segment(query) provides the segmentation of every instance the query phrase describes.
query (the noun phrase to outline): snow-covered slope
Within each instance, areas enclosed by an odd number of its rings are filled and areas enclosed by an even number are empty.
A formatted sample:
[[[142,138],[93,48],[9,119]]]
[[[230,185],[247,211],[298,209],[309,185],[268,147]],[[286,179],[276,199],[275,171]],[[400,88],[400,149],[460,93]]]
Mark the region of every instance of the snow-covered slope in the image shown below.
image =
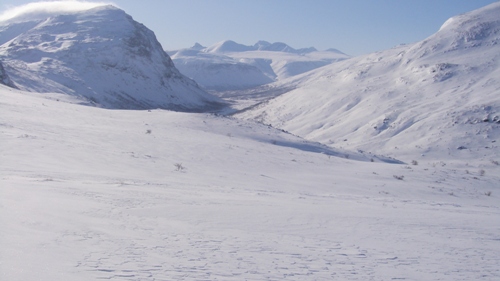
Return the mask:
[[[347,153],[348,159],[330,154],[338,150],[328,149],[261,124],[208,114],[183,113],[164,110],[111,110],[74,104],[71,96],[60,94],[42,94],[23,92],[0,85],[0,280],[14,281],[144,280],[437,280],[445,281],[500,279],[499,232],[500,166],[489,162],[452,165],[402,165],[352,160],[360,154]]]
[[[27,16],[20,15],[0,22],[0,56],[11,79],[19,89],[37,92],[56,92],[74,95],[98,105],[110,108],[165,108],[179,110],[199,111],[211,108],[217,104],[219,100],[203,91],[195,82],[180,74],[169,57],[163,50],[152,31],[134,20],[122,10],[109,5],[65,14],[47,15],[43,13]]]
[[[349,57],[338,50],[318,51],[314,48],[295,49],[283,43],[271,43],[261,40],[251,47],[228,40],[220,42],[209,47],[202,47],[199,43],[191,48],[169,52],[177,68],[184,74],[192,78],[209,90],[231,90],[246,89],[269,83],[306,72]]]
[[[500,155],[500,70],[500,3],[495,3],[481,9],[452,18],[445,23],[438,32],[421,42],[343,61],[276,84],[274,87],[291,87],[296,89],[238,115],[243,118],[253,118],[310,139],[338,147],[367,150],[388,155],[409,161],[413,158],[420,159],[452,158],[473,160],[482,159],[497,161]]]

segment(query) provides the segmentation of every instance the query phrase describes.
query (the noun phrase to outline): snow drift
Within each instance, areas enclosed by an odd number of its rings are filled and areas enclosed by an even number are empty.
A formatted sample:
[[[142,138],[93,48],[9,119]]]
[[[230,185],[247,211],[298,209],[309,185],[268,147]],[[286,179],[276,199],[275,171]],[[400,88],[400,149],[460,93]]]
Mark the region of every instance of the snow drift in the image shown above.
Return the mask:
[[[495,3],[483,8],[448,20],[437,33],[420,42],[339,62],[303,75],[279,82],[274,87],[295,89],[289,92],[240,114],[244,118],[253,118],[316,141],[344,148],[368,150],[409,161],[413,157],[452,157],[468,159],[498,157],[499,151],[497,141],[500,137],[499,125],[500,121],[500,43],[500,3]]]
[[[18,88],[29,91],[64,93],[80,97],[93,104],[109,108],[160,108],[193,111],[207,110],[219,105],[220,101],[202,90],[195,82],[180,74],[169,57],[163,50],[154,33],[141,24],[135,21],[123,11],[110,5],[104,5],[81,11],[73,11],[48,17],[44,10],[31,20],[27,20],[24,14],[0,22],[0,54],[11,79]],[[28,15],[34,15],[32,10]]]

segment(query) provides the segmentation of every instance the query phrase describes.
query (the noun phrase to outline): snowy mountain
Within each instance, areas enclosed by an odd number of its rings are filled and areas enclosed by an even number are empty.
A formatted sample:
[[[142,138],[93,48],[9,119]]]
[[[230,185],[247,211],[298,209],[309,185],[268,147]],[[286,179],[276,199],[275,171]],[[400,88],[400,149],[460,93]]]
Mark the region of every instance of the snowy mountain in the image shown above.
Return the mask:
[[[252,118],[307,138],[333,146],[371,151],[392,156],[403,160],[453,157],[459,159],[494,159],[500,157],[499,143],[500,135],[500,17],[500,3],[495,3],[481,9],[449,19],[437,33],[420,42],[339,62],[303,75],[278,82],[271,87],[277,91],[281,88],[294,90],[237,115],[242,118]]]
[[[349,57],[345,54],[336,50],[318,51],[314,48],[295,49],[284,43],[270,43],[266,41],[260,41],[252,46],[247,46],[229,40],[220,42],[209,47],[204,47],[198,44],[190,48],[169,52],[177,68],[184,74],[193,79],[208,90],[238,90],[252,88],[306,72]]]
[[[55,92],[73,95],[97,105],[109,108],[165,108],[177,110],[199,111],[212,108],[220,103],[218,99],[204,92],[195,82],[180,74],[169,57],[163,50],[154,33],[121,10],[112,6],[101,6],[90,9],[66,14],[47,15],[41,12],[37,17],[30,13],[30,17],[20,16],[0,22],[0,56],[11,79],[16,86],[24,90],[38,92]]]

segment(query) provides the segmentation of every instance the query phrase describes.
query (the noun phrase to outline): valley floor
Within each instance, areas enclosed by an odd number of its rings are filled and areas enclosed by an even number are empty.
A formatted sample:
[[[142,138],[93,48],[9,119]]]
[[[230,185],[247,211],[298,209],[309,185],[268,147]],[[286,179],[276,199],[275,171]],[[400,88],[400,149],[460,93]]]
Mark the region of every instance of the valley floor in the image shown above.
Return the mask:
[[[0,87],[0,182],[0,280],[359,280],[500,280],[499,166],[494,163],[457,163],[450,160],[409,164],[393,164],[354,153],[327,149],[264,125],[215,115],[179,113],[161,110],[143,111],[104,110],[66,102],[62,96],[31,94]]]

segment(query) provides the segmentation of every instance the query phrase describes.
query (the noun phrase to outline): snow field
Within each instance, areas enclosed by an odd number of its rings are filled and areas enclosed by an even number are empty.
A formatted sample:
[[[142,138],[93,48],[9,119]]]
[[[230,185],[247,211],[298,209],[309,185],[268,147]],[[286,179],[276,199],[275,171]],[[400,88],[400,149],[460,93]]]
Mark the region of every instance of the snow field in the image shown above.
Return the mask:
[[[0,90],[2,119],[0,126],[1,148],[1,172],[0,217],[2,226],[0,264],[2,280],[246,280],[496,280],[500,275],[498,258],[499,245],[497,165],[464,168],[438,164],[401,165],[367,161],[357,153],[331,155],[298,149],[316,145],[269,127],[255,123],[207,114],[178,113],[163,110],[141,111],[106,110],[69,103],[58,95],[26,93],[1,86]]]

